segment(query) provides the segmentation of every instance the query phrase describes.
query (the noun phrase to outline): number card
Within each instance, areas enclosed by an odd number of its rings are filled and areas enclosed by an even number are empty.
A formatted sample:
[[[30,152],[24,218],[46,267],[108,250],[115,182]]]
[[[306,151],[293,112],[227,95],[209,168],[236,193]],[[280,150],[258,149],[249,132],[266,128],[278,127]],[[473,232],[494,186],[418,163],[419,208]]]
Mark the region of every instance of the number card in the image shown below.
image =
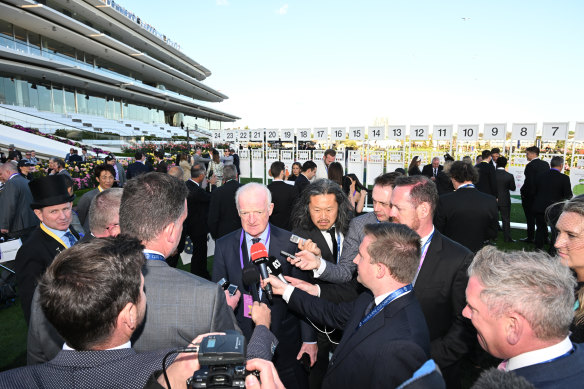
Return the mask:
[[[479,125],[458,125],[457,128],[457,137],[458,141],[476,141],[478,138],[479,129]]]
[[[266,140],[269,141],[278,141],[279,139],[279,131],[276,129],[267,129],[266,132]]]
[[[248,142],[249,138],[249,130],[239,130],[241,131],[237,131],[237,141],[242,142]]]
[[[331,128],[331,140],[345,140],[346,136],[346,127],[335,127]]]
[[[429,127],[427,126],[411,126],[410,129],[410,140],[412,141],[423,140],[427,140],[429,136]]]
[[[576,141],[584,141],[584,122],[577,122],[575,126],[575,134],[573,140]]]
[[[234,130],[229,130],[225,131],[225,141],[230,142],[235,142],[235,135],[236,135]]]
[[[375,126],[371,126],[373,127],[368,127],[368,138],[370,141],[373,140],[384,140],[385,138],[385,127],[381,126],[377,127]]]
[[[484,124],[483,139],[486,140],[493,140],[506,141],[506,123],[488,123]]]
[[[365,131],[364,127],[350,127],[349,130],[349,139],[352,140],[363,140],[364,138]]]
[[[532,141],[535,140],[536,134],[536,123],[512,123],[512,140],[528,140]]]
[[[297,129],[297,140],[300,141],[309,141],[311,138],[311,129],[307,128],[301,128]]]
[[[387,138],[391,140],[405,140],[406,136],[406,126],[388,126],[387,134]]]
[[[327,140],[328,138],[328,128],[315,128],[313,129],[314,139],[317,140]]]
[[[255,130],[251,130],[250,133],[249,138],[250,136],[250,141],[257,142],[263,142],[263,138],[264,130],[262,129],[253,129]]]
[[[543,123],[542,140],[552,140],[550,141],[566,140],[568,132],[568,122],[546,122],[548,123]]]
[[[280,138],[282,141],[286,141],[290,142],[294,140],[294,130],[292,129],[280,129]]]
[[[214,130],[212,131],[213,135],[213,141],[216,142],[220,142],[222,138],[222,135],[221,130]]]
[[[451,125],[434,125],[433,128],[433,134],[432,139],[435,141],[450,141],[452,138],[453,130],[453,126]]]

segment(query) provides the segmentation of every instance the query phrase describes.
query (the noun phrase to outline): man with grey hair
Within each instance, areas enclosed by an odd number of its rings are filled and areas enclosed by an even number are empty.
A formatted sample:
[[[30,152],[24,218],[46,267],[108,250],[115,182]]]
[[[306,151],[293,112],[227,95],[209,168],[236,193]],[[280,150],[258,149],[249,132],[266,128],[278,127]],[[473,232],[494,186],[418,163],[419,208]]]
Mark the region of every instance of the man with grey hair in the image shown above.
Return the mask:
[[[256,183],[249,183],[238,189],[235,195],[235,201],[240,218],[242,227],[216,240],[212,280],[216,282],[223,278],[238,286],[243,293],[235,312],[238,323],[247,339],[252,335],[253,324],[248,311],[252,298],[251,288],[258,288],[260,285],[244,285],[243,280],[243,268],[251,263],[251,246],[257,243],[263,244],[270,256],[281,258],[280,250],[291,252],[296,246],[290,242],[291,233],[269,224],[269,217],[273,210],[270,191],[263,185]],[[316,335],[310,326],[304,322],[300,324],[297,316],[288,310],[282,298],[275,296],[270,303],[272,311],[272,331],[279,341],[274,358],[274,363],[286,388],[304,388],[308,385],[306,373],[299,360],[306,352],[314,361],[316,353]],[[281,264],[282,274],[304,279],[308,276],[282,259]],[[266,293],[262,291],[260,299],[267,303]]]
[[[12,163],[0,164],[0,179],[4,184],[0,196],[0,232],[3,234],[10,234],[11,237],[25,239],[34,228],[39,221],[32,210],[30,206],[33,200],[31,191],[28,185],[28,180],[18,173],[18,168]]]
[[[223,170],[223,184],[212,192],[209,208],[208,221],[209,231],[213,239],[217,240],[223,236],[242,227],[234,199],[237,191],[241,186],[237,179],[237,173],[234,165],[226,165]]]
[[[443,171],[443,167],[440,163],[440,158],[438,157],[433,157],[430,164],[425,165],[422,170],[422,175],[423,175],[429,178],[433,181],[435,181],[437,177],[439,172]]]
[[[187,339],[193,339],[198,335],[204,333],[237,329],[233,315],[219,286],[189,273],[168,266],[164,259],[175,251],[181,237],[184,221],[187,216],[187,190],[183,181],[166,174],[152,172],[142,174],[127,182],[122,198],[120,209],[120,228],[122,233],[138,239],[145,247],[144,254],[147,259],[144,272],[146,294],[148,298],[146,315],[143,326],[135,332],[133,346],[139,352],[171,347],[182,347]]]
[[[181,179],[183,179],[184,175],[184,172],[182,167],[178,166],[171,166],[168,171],[168,175],[169,174],[174,177]]]
[[[569,329],[574,317],[574,292],[576,281],[569,268],[542,252],[526,252],[522,251],[502,252],[492,247],[486,247],[477,253],[468,270],[469,280],[466,292],[467,304],[462,314],[470,320],[477,330],[478,340],[482,348],[495,357],[504,360],[498,367],[524,377],[539,389],[581,387],[584,380],[584,348],[578,344],[572,344],[569,338]]]
[[[123,190],[122,188],[110,188],[96,195],[92,201],[89,211],[89,220],[90,234],[87,235],[99,238],[116,236],[120,233],[119,220],[119,213]]]

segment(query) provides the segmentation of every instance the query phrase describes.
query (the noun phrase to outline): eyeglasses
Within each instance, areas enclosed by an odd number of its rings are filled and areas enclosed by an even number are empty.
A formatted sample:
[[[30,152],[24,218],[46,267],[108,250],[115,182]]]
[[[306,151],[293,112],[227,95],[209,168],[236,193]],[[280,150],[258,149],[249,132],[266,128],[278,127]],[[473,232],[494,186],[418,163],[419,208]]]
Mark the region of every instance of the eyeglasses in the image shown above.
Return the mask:
[[[105,228],[108,230],[112,229],[120,225],[118,224],[120,223],[113,223],[115,224],[111,224],[107,227]]]

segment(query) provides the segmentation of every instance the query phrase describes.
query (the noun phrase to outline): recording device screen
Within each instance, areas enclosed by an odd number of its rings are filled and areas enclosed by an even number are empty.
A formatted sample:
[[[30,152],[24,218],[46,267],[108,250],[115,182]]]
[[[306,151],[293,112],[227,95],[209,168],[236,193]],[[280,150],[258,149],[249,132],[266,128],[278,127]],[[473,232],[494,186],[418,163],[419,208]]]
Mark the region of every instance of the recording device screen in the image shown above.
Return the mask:
[[[289,257],[293,259],[297,259],[295,255],[294,255],[282,250],[280,253],[281,255],[285,257]]]

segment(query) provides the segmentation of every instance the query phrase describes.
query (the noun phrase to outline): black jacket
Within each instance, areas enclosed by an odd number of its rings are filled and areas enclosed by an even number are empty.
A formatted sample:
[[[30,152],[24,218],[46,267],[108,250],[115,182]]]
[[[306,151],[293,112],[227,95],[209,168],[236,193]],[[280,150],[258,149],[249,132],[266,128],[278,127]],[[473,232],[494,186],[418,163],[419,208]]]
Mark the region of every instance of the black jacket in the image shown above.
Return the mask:
[[[187,180],[186,184],[188,191],[187,201],[188,215],[184,224],[186,232],[191,238],[206,236],[209,231],[207,222],[208,220],[208,214],[211,195],[191,180]]]
[[[499,207],[511,207],[510,191],[516,191],[516,186],[515,181],[513,175],[507,172],[503,169],[496,169],[497,191],[497,202]]]
[[[524,172],[525,179],[521,188],[520,191],[522,199],[529,201],[533,201],[535,198],[536,190],[535,185],[536,179],[538,175],[549,171],[550,168],[549,163],[538,158],[536,158],[529,162],[526,166]]]
[[[557,202],[570,199],[572,195],[570,180],[568,176],[554,169],[550,169],[550,170],[537,176],[535,184],[535,197],[533,205],[533,212],[538,213],[544,213],[547,207]]]
[[[235,202],[235,194],[241,184],[235,180],[230,180],[212,192],[209,206],[208,221],[209,231],[214,240],[216,240],[229,233],[236,230],[241,227],[241,220],[238,213]]]
[[[496,171],[493,165],[485,161],[480,163],[475,166],[479,173],[479,179],[476,184],[476,188],[480,191],[487,194],[497,197],[497,190]]]
[[[282,181],[273,181],[267,186],[272,195],[272,201],[274,205],[273,211],[270,217],[270,223],[285,230],[290,230],[290,218],[291,212],[297,197],[294,186]]]

